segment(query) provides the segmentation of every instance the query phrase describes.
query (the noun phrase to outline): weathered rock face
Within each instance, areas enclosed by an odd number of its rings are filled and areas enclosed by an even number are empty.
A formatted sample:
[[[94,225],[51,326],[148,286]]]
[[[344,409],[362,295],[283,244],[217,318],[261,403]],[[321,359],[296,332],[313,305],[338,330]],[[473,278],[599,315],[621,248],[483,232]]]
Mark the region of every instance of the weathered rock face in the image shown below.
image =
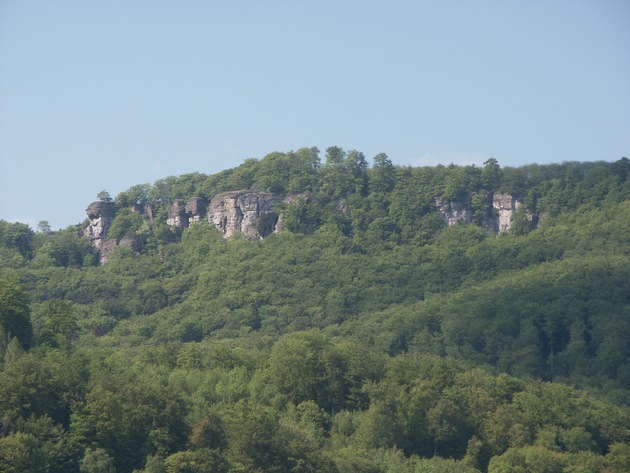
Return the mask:
[[[188,220],[189,225],[193,223],[201,221],[205,215],[207,204],[206,200],[200,197],[192,197],[186,202],[185,209],[186,216]]]
[[[90,204],[86,210],[89,220],[89,224],[83,231],[82,235],[93,244],[96,249],[100,251],[104,242],[107,238],[107,233],[116,214],[116,205],[112,202],[106,202],[98,201]]]
[[[182,199],[177,199],[173,201],[169,210],[167,220],[167,224],[182,230],[190,225],[190,224],[201,221],[205,215],[206,205],[205,199],[198,197],[192,197],[186,201]]]
[[[99,251],[99,258],[100,264],[105,264],[108,260],[112,251],[118,246],[116,239],[111,239],[103,242]]]
[[[504,194],[494,193],[492,201],[492,206],[496,214],[496,233],[502,233],[506,232],[511,228],[514,213],[522,204],[510,194]]]
[[[167,224],[173,227],[175,227],[181,230],[188,226],[188,219],[186,215],[186,201],[180,199],[176,199],[172,203],[168,213]]]
[[[135,238],[130,236],[124,236],[119,242],[115,239],[110,239],[103,242],[99,251],[100,263],[103,264],[107,262],[113,250],[118,247],[130,248],[132,251],[140,253],[142,244]]]
[[[131,208],[131,212],[140,214],[144,218],[150,220],[148,221],[153,221],[154,217],[154,213],[153,206],[150,204],[143,205],[139,204],[134,204]]]
[[[238,191],[220,194],[214,197],[210,204],[208,212],[208,221],[223,233],[225,238],[229,238],[238,232],[243,233],[246,239],[253,240],[261,239],[273,232],[279,232],[278,215],[274,212],[274,208],[281,200],[278,196],[268,193]]]
[[[483,219],[483,227],[498,234],[507,232],[511,227],[513,220],[514,214],[521,204],[517,199],[510,194],[495,193],[491,197],[491,201],[487,200],[487,206],[491,205],[492,215]],[[461,200],[451,201],[443,197],[436,197],[435,202],[436,206],[443,219],[448,226],[464,223],[468,224],[472,223],[474,211],[473,211],[470,197]],[[528,216],[531,221],[532,216]],[[490,195],[486,198],[490,199]]]
[[[201,221],[207,213],[208,222],[222,232],[225,238],[230,238],[241,232],[247,240],[258,240],[281,231],[280,215],[276,212],[278,204],[291,202],[297,198],[309,198],[308,194],[295,195],[282,197],[269,193],[246,191],[234,191],[220,194],[214,197],[208,206],[206,199],[199,197],[193,197],[187,200],[179,199],[173,202],[168,213],[167,224],[182,230],[195,222]],[[434,201],[438,211],[447,225],[479,223],[479,219],[472,206],[478,211],[482,210],[485,214],[480,223],[485,228],[498,234],[506,232],[511,228],[515,213],[522,205],[512,194],[492,194],[485,193],[468,195],[454,201],[443,197],[436,197]],[[128,247],[135,251],[140,251],[141,241],[130,237],[125,237],[119,241],[108,239],[108,231],[116,215],[117,208],[114,203],[97,201],[92,203],[86,210],[90,223],[82,232],[82,236],[92,243],[100,254],[101,263],[106,262],[112,250],[119,246]],[[143,218],[150,220],[154,218],[153,208],[149,206],[134,205],[131,210],[141,214]],[[524,215],[533,229],[543,216],[528,213]],[[338,205],[339,211],[343,213],[347,211],[342,200]]]
[[[473,211],[472,211],[470,198],[466,198],[465,200],[452,201],[443,197],[436,197],[435,200],[436,207],[447,225],[448,226],[456,225],[460,223],[464,223],[468,224],[472,223],[473,217]]]
[[[86,210],[90,224],[81,232],[81,236],[87,239],[98,250],[100,262],[102,264],[106,263],[112,251],[117,247],[126,247],[138,252],[141,250],[141,242],[136,238],[128,236],[123,237],[120,241],[108,238],[108,232],[116,215],[117,209],[113,202],[104,202],[99,201],[91,203]],[[135,206],[130,210],[141,213],[146,218],[153,219],[153,214],[151,206]]]

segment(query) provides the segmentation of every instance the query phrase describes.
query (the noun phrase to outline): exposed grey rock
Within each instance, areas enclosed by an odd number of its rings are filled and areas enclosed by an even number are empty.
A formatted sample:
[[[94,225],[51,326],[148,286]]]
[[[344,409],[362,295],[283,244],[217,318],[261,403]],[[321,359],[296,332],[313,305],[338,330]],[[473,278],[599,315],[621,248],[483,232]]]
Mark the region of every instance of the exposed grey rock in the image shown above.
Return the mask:
[[[136,252],[140,252],[142,248],[141,242],[136,238],[131,236],[124,236],[118,243],[119,248],[120,247],[124,247],[129,248]]]
[[[168,213],[167,224],[173,227],[177,228],[181,230],[188,226],[188,219],[186,213],[186,202],[182,199],[176,199],[172,203]]]
[[[99,254],[100,264],[105,264],[109,258],[111,253],[118,245],[116,239],[111,239],[103,242],[99,250]]]
[[[112,202],[97,201],[90,204],[86,210],[88,216],[89,222],[88,226],[82,231],[82,236],[92,243],[96,249],[100,251],[104,242],[107,238],[107,233],[116,214],[116,205]]]
[[[435,197],[435,203],[437,208],[447,226],[452,226],[461,223],[469,224],[472,223],[473,217],[473,212],[471,206],[471,202],[469,196],[464,200],[450,200],[444,197]]]
[[[182,230],[191,224],[200,221],[204,218],[207,204],[205,199],[201,197],[192,197],[186,201],[182,199],[177,199],[173,201],[168,213],[167,224],[178,229]]]
[[[221,193],[214,197],[210,203],[208,214],[208,221],[223,233],[225,238],[231,238],[238,232],[243,233],[246,239],[253,240],[261,239],[273,232],[278,232],[278,216],[273,209],[283,200],[279,197],[269,193],[263,193],[243,191]]]
[[[110,257],[113,250],[118,247],[129,248],[138,254],[141,250],[141,245],[140,241],[136,238],[129,236],[124,236],[119,242],[115,239],[111,239],[104,241],[99,251],[100,263],[103,264],[107,262]]]
[[[141,250],[141,242],[136,238],[128,236],[123,237],[120,241],[108,238],[108,232],[116,215],[117,209],[113,202],[106,202],[99,201],[91,203],[86,210],[88,216],[89,222],[88,226],[81,232],[81,236],[87,239],[98,250],[100,263],[105,264],[109,258],[112,251],[118,246],[130,248],[137,253]],[[135,205],[130,209],[134,212],[139,212],[146,218],[152,218],[153,215],[151,206],[143,206]]]
[[[492,204],[493,208],[496,213],[496,233],[502,233],[507,232],[510,228],[512,224],[514,213],[522,204],[510,194],[505,193],[503,194],[496,193],[493,195]]]
[[[489,196],[483,198],[488,199],[486,204],[492,211],[490,215],[483,219],[483,227],[497,234],[508,232],[512,225],[515,212],[521,207],[521,202],[509,193],[495,193]],[[436,197],[435,202],[438,211],[447,225],[450,226],[462,223],[470,224],[473,220],[473,216],[474,212],[471,204],[471,198],[467,197],[459,200],[452,200],[442,197]],[[536,222],[536,216],[528,212],[525,217],[531,222]]]
[[[186,216],[188,220],[189,225],[193,223],[201,221],[205,215],[207,205],[207,201],[201,197],[192,197],[186,202],[185,209]]]
[[[289,203],[298,198],[309,198],[308,194],[294,195],[283,197],[269,193],[249,191],[234,191],[220,194],[214,197],[209,204],[203,197],[193,197],[187,200],[178,199],[173,202],[168,213],[167,224],[182,230],[193,223],[201,221],[206,213],[209,223],[222,232],[225,238],[230,238],[241,232],[247,240],[259,240],[282,230],[281,218],[277,211],[277,206],[282,203]],[[128,247],[138,252],[140,243],[133,238],[126,237],[119,241],[108,239],[108,232],[117,210],[114,202],[92,202],[86,210],[90,223],[82,232],[82,236],[89,240],[100,253],[102,263],[106,262],[112,250],[118,246]],[[482,226],[498,234],[506,232],[511,228],[515,212],[521,207],[521,203],[513,195],[505,193],[482,194],[488,213],[482,220]],[[436,197],[434,201],[438,211],[447,226],[472,223],[474,214],[472,203],[474,199],[469,194],[457,200],[450,200],[444,197]],[[144,206],[134,205],[131,211],[140,213],[146,219],[152,220],[154,216],[153,208],[149,205]],[[534,227],[544,216],[526,212],[525,217]],[[341,201],[338,206],[340,213],[346,211],[345,202]]]

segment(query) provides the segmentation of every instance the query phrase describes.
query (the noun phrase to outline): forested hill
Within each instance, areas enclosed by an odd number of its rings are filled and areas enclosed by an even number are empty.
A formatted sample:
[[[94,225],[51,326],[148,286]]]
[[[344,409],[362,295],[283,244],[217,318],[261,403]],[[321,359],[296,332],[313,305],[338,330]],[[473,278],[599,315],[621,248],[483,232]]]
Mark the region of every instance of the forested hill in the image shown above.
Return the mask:
[[[331,146],[321,161],[317,148],[271,154],[214,175],[190,174],[132,187],[114,197],[101,191],[82,225],[54,232],[42,221],[37,232],[23,224],[0,221],[0,472],[349,472],[402,473],[437,472],[630,472],[630,160],[503,167],[492,157],[481,166],[398,167],[384,153],[374,157],[371,167],[362,153]]]

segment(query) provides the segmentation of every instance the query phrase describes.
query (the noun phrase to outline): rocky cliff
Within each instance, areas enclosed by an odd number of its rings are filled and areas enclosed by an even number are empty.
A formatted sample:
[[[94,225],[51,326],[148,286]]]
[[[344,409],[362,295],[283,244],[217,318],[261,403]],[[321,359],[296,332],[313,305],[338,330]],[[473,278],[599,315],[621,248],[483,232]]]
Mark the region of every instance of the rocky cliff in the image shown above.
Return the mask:
[[[437,209],[447,226],[452,226],[460,223],[469,224],[473,222],[473,212],[471,206],[471,201],[469,195],[465,199],[455,200],[450,200],[444,197],[435,197],[435,204]]]
[[[193,223],[201,221],[205,215],[207,207],[207,202],[204,198],[200,197],[192,197],[186,202],[185,209],[186,218],[188,219],[188,223],[189,225]]]
[[[254,240],[261,239],[279,230],[278,223],[279,219],[278,214],[274,211],[277,205],[283,200],[279,197],[269,193],[264,193],[241,191],[223,193],[215,196],[210,203],[208,211],[208,221],[216,228],[222,232],[225,238],[229,238],[238,232],[243,233],[246,239]]]
[[[278,204],[284,201],[290,201],[291,197],[283,198],[270,193],[247,191],[234,191],[219,194],[213,198],[209,204],[202,198],[196,197],[186,200],[175,200],[169,210],[167,224],[181,230],[196,222],[200,221],[207,216],[208,222],[220,231],[225,238],[230,238],[238,233],[242,233],[246,239],[253,240],[262,239],[272,233],[280,231],[279,215],[275,210]]]
[[[106,263],[109,258],[111,253],[114,249],[118,247],[129,248],[135,252],[140,252],[142,247],[141,242],[137,238],[130,236],[123,236],[119,241],[115,239],[108,239],[104,241],[99,251],[99,259],[101,264]]]
[[[116,214],[116,205],[112,202],[107,202],[97,201],[90,204],[86,210],[89,221],[88,226],[83,230],[82,235],[84,237],[94,245],[94,247],[100,251],[107,238],[107,233]]]
[[[89,222],[87,227],[81,231],[81,236],[89,240],[99,252],[99,256],[101,264],[105,263],[108,259],[111,252],[117,247],[125,247],[130,248],[135,251],[140,251],[141,247],[140,243],[136,238],[129,236],[125,236],[119,240],[109,238],[108,233],[117,211],[116,205],[112,202],[97,201],[90,204],[86,210]],[[148,206],[141,207],[133,206],[132,211],[141,213],[144,218],[153,219],[152,207]]]
[[[493,222],[495,233],[503,233],[508,231],[511,227],[515,211],[521,206],[521,203],[510,194],[504,194],[494,193],[492,200],[492,207],[495,213],[495,217]]]
[[[521,202],[510,194],[504,193],[494,193],[484,198],[486,207],[489,211],[488,215],[483,218],[483,227],[497,234],[505,233],[511,228],[516,210],[521,206]],[[442,197],[435,198],[435,204],[438,211],[447,225],[452,226],[460,223],[469,224],[473,222],[473,218],[475,214],[472,203],[472,199],[469,194],[464,197],[456,200],[452,200]]]
[[[169,209],[167,219],[167,223],[169,226],[177,228],[181,230],[188,227],[188,221],[185,209],[186,201],[181,199],[175,199],[172,203]]]
[[[173,201],[169,209],[166,223],[172,227],[181,230],[205,218],[228,239],[240,233],[248,240],[258,240],[281,231],[280,215],[277,210],[279,204],[290,202],[295,196],[282,197],[269,193],[246,191],[234,191],[222,193],[214,197],[209,204],[203,197],[193,197],[187,200],[179,199]],[[434,201],[436,209],[447,226],[476,223],[498,234],[506,232],[511,228],[515,213],[521,204],[513,195],[502,193],[492,194],[468,194],[457,199],[450,200],[444,197],[436,197]],[[81,232],[100,252],[101,262],[105,262],[113,249],[118,246],[126,246],[138,251],[139,242],[127,236],[118,241],[108,238],[108,231],[116,214],[117,208],[113,202],[93,202],[86,210],[90,224]],[[134,206],[131,211],[140,213],[144,219],[152,220],[154,215],[151,206]],[[528,214],[524,217],[535,225],[534,217]],[[339,204],[340,212],[343,212],[343,205]]]
[[[167,220],[168,225],[182,230],[187,227],[192,223],[201,221],[205,215],[207,204],[206,200],[201,197],[193,197],[187,200],[179,199],[174,200],[169,210]]]

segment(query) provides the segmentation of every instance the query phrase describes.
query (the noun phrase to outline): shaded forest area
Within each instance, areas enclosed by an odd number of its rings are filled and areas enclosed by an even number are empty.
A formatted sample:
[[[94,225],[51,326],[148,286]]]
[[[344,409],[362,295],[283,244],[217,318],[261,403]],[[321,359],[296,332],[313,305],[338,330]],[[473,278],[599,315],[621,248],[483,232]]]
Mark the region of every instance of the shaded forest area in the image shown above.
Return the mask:
[[[481,166],[398,167],[380,153],[370,166],[362,153],[330,147],[322,164],[316,147],[268,155],[214,175],[191,174],[136,186],[113,198],[119,210],[109,232],[113,239],[131,235],[141,241],[141,252],[119,246],[102,266],[95,248],[78,234],[84,225],[53,232],[43,221],[36,232],[24,224],[0,222],[0,472],[366,472],[399,473],[442,472],[625,472],[630,468],[630,161],[619,161],[502,167],[492,158]],[[210,199],[219,192],[243,189],[297,196],[279,208],[284,230],[259,241],[227,240],[205,220],[178,232],[166,224],[167,209],[175,199],[199,196]],[[490,195],[509,192],[522,203],[508,232],[497,236],[482,225],[492,210]],[[474,211],[473,224],[447,226],[435,207],[435,198],[469,201]],[[152,205],[156,217],[150,221],[129,210],[134,205]]]

